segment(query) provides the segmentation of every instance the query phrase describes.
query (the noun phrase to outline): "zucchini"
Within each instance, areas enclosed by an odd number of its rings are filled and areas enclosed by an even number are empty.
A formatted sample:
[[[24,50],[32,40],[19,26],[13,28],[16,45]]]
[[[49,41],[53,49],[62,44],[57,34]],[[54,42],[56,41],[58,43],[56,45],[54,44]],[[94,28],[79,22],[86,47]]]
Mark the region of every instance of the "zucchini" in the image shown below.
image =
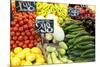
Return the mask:
[[[69,44],[73,44],[74,40],[74,38],[69,40],[68,41]]]
[[[95,57],[95,53],[91,53],[93,54],[82,55],[81,58],[90,58]]]
[[[73,39],[75,40],[74,43],[75,44],[85,41],[92,41],[96,38],[93,36],[83,36]]]

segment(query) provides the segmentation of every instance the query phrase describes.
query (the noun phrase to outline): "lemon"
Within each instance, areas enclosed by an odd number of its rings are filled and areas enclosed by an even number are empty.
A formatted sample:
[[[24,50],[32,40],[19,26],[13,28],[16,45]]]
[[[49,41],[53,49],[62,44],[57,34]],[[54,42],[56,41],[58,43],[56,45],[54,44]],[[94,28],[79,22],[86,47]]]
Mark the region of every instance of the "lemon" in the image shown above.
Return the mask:
[[[43,58],[43,55],[41,54],[36,54],[36,58],[38,59],[39,58]]]
[[[30,48],[24,48],[23,51],[25,54],[29,52],[30,52]]]
[[[20,47],[18,47],[14,49],[14,53],[16,54],[22,51],[22,48]]]
[[[27,65],[32,65],[32,62],[28,61],[25,61],[24,65],[26,66]]]
[[[38,65],[42,64],[43,63],[37,62],[33,64]]]
[[[19,52],[16,56],[20,58],[20,59],[24,59],[25,58],[25,54],[23,52]]]
[[[31,50],[32,53],[38,54],[42,54],[42,53],[41,49],[37,47],[33,47]]]
[[[13,57],[11,60],[11,66],[20,66],[20,61],[21,63],[20,58],[17,57]]]
[[[45,63],[45,59],[41,57],[42,58],[37,58],[36,61],[38,63]]]
[[[25,62],[27,61],[23,60],[21,62],[21,66],[24,66]]]
[[[26,56],[26,60],[29,61],[34,61],[36,58],[35,54],[30,54]]]
[[[14,57],[14,54],[11,50],[10,55],[10,56]]]
[[[27,52],[25,55],[27,56],[33,53],[30,52]]]

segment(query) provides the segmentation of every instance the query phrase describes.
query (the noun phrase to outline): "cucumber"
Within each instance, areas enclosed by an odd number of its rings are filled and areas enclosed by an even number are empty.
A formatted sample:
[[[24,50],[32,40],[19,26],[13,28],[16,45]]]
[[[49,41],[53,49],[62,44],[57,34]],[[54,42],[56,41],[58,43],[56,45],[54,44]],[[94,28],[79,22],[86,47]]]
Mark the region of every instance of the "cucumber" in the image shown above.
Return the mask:
[[[68,26],[72,24],[74,24],[74,22],[70,21],[68,21],[64,23],[60,26],[64,27]]]
[[[85,29],[79,27],[77,28],[72,29],[68,32],[80,31]]]
[[[73,39],[75,40],[74,43],[75,44],[85,41],[92,41],[96,38],[93,36],[83,36]]]
[[[68,41],[69,44],[73,44],[74,40],[74,38],[69,40]]]
[[[85,51],[81,54],[81,57],[88,56],[86,55],[90,56],[88,55],[93,53],[94,54],[95,53],[95,49],[89,49]]]
[[[95,57],[95,53],[91,53],[93,54],[89,54],[81,56],[81,58],[90,58]]]
[[[75,38],[86,35],[90,35],[89,34],[88,32],[79,32],[75,37]]]
[[[77,45],[78,48],[85,49],[94,48],[96,46],[93,44],[87,44],[83,46],[81,45]]]
[[[76,36],[74,35],[67,34],[66,37],[68,39],[74,38]]]
[[[81,32],[85,32],[85,30],[80,30],[82,31],[74,31],[69,34],[74,35],[75,35]]]
[[[67,31],[74,28],[78,28],[78,25],[73,24],[71,25],[66,27],[64,30]]]
[[[85,46],[87,44],[96,44],[92,41],[85,41],[78,43],[75,45],[80,45]]]

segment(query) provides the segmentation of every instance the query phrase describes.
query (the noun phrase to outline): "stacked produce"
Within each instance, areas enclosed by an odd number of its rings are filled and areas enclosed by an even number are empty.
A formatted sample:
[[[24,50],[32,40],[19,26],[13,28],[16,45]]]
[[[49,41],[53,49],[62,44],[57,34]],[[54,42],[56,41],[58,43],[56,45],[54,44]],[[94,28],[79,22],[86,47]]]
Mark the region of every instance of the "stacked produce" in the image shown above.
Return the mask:
[[[67,45],[63,42],[59,42],[57,45],[57,47],[52,46],[51,47],[49,43],[47,47],[46,46],[47,56],[47,63],[50,64],[57,64],[68,63],[72,63],[72,60],[68,59],[68,57],[66,55],[66,50],[68,49]]]
[[[66,35],[65,40],[65,41],[68,46],[68,51],[67,51],[69,58],[75,62],[81,62],[94,61],[95,59],[95,40],[94,42],[95,38],[94,36],[89,36],[91,35],[87,32],[85,30],[81,25],[81,23],[77,23],[74,21],[68,20],[70,21],[65,21],[67,22],[62,25],[62,26],[64,30]]]
[[[57,16],[58,16],[58,23],[63,23],[67,18],[70,19],[68,16],[67,9],[68,9],[67,6],[69,5],[65,4],[56,4],[58,3],[54,4],[55,3],[51,4],[53,3],[47,3],[37,2],[36,7],[37,11],[37,15],[41,15],[46,16],[49,14],[53,14]]]
[[[19,47],[18,47],[13,50],[15,51],[11,51],[10,57],[11,55],[11,59],[10,63],[11,61],[11,66],[14,67],[26,65],[34,65],[41,64],[45,64],[45,60],[42,54],[42,52],[40,48],[36,47],[30,48],[32,49],[28,48],[25,48],[23,49]]]
[[[95,7],[93,6],[91,10],[91,7],[90,7],[86,5],[82,5],[70,4],[69,7],[70,9],[70,7],[79,9],[79,16],[70,16],[74,19],[80,20],[89,19],[95,20]]]
[[[27,48],[28,46],[30,48],[37,45],[39,42],[40,44],[41,39],[39,35],[37,35],[39,34],[35,32],[35,19],[36,15],[35,12],[14,12],[13,17],[13,21],[12,19],[10,30],[11,41],[10,44],[11,42],[10,46],[11,44],[11,49],[13,49],[17,47]]]

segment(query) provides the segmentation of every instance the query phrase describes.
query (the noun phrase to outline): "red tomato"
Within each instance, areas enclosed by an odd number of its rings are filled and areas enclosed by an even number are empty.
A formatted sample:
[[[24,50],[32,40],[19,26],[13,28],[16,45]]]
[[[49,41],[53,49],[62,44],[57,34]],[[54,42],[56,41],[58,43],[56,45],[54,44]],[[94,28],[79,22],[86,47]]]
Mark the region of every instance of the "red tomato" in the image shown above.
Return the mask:
[[[25,44],[21,47],[26,48],[27,48],[27,44]]]
[[[30,32],[26,32],[26,35],[29,36],[32,34]]]
[[[26,23],[24,26],[25,31],[26,30],[28,29],[28,25]]]
[[[22,42],[21,42],[17,45],[20,47],[21,47],[25,44]]]
[[[28,36],[24,36],[24,40],[27,40],[28,38]]]
[[[28,23],[28,19],[24,19],[24,22],[27,23]]]
[[[18,27],[14,27],[14,29],[13,27],[14,31],[18,31]]]
[[[13,30],[10,34],[11,36],[15,36],[15,32]]]
[[[19,36],[18,39],[20,41],[24,40],[23,39],[23,36]]]
[[[25,30],[24,29],[23,27],[19,27],[19,31],[21,32]]]
[[[24,36],[25,34],[25,32],[21,32],[21,35]]]
[[[30,41],[29,40],[25,40],[25,44],[29,44]]]
[[[16,32],[16,36],[20,36],[20,32]]]
[[[33,40],[29,40],[31,41],[29,42],[33,44],[35,42]]]
[[[33,36],[30,36],[29,39],[32,40],[33,40]]]
[[[15,45],[14,43],[12,46],[13,49],[17,47],[16,43]]]
[[[17,40],[16,43],[17,44],[21,43]]]
[[[15,43],[14,39],[13,41],[12,39],[10,42],[11,45]]]
[[[21,21],[19,23],[20,26],[24,25],[24,23],[25,22]]]
[[[19,24],[16,24],[16,27],[19,27]]]
[[[31,48],[33,47],[33,44],[28,44],[28,47]]]
[[[17,36],[13,36],[13,40],[17,41],[15,40],[17,40]]]

